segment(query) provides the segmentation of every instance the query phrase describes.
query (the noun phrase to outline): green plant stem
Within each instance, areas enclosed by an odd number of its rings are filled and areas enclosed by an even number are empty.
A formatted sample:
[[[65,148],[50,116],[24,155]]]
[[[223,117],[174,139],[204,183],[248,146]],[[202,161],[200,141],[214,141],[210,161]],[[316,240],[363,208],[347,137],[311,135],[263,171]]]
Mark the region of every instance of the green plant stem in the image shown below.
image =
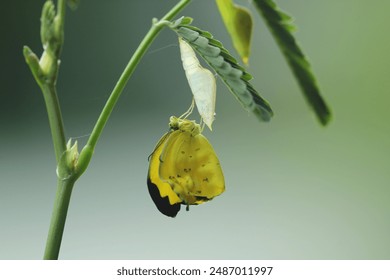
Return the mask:
[[[64,26],[65,22],[66,4],[66,0],[58,0],[57,5],[57,14],[55,20],[55,33],[57,34],[56,38],[58,42],[59,46],[57,56],[58,54],[58,58],[59,58],[62,48],[64,40]]]
[[[55,201],[50,224],[46,245],[44,256],[44,260],[54,260],[58,259],[64,228],[72,191],[74,184],[74,180],[64,180],[58,179],[58,183]]]
[[[61,181],[59,178],[57,186],[56,197],[52,214],[48,236],[47,238],[44,259],[57,259],[59,253],[66,217],[69,203],[74,181]],[[41,87],[45,101],[54,147],[57,164],[66,149],[66,143],[62,118],[60,107],[55,86],[53,85],[47,85],[45,84]]]
[[[46,62],[48,67],[55,69],[54,76],[46,79],[46,83],[40,83],[41,88],[45,102],[50,126],[57,164],[59,163],[61,157],[66,149],[66,142],[62,115],[56,89],[56,81],[58,69],[58,62],[63,44],[65,12],[66,8],[66,0],[58,0],[57,5],[57,14],[55,20],[55,39],[58,47],[56,49],[54,56],[49,56],[49,58]],[[74,180],[58,180],[56,195],[50,226],[46,243],[46,247],[44,255],[44,259],[57,259],[59,252],[69,204],[72,190],[74,184]]]
[[[151,28],[146,35],[130,60],[118,81],[106,103],[88,140],[86,147],[89,151],[93,151],[100,136],[116,104],[124,88],[139,62],[147,50],[164,26],[165,25],[157,23],[172,20],[175,15],[181,11],[184,7],[190,3],[190,0],[181,0],[178,4],[171,9],[159,22],[154,22]],[[87,157],[80,156],[79,162],[80,168],[80,173],[84,172],[93,153],[88,153],[91,155]]]
[[[56,161],[58,163],[61,156],[66,148],[66,143],[64,129],[60,107],[56,90],[55,86],[51,85],[43,85],[41,89],[42,89],[43,95],[45,102],[48,115],[49,123],[51,131],[54,148],[55,151]]]
[[[61,31],[63,34],[64,28],[65,15],[66,9],[66,0],[58,0],[57,5],[57,24],[58,24],[57,28],[60,29],[57,31]]]

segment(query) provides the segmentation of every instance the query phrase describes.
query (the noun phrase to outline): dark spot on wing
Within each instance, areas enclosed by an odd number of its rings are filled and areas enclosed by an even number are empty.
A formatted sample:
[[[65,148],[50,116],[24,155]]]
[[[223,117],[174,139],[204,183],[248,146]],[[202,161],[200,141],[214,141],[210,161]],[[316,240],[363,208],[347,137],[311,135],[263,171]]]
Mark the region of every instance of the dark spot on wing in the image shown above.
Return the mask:
[[[180,209],[180,203],[174,204],[172,205],[170,204],[168,196],[166,197],[161,197],[160,194],[158,187],[152,182],[151,182],[149,177],[148,176],[147,181],[147,182],[149,193],[158,210],[163,214],[172,218],[176,216]]]

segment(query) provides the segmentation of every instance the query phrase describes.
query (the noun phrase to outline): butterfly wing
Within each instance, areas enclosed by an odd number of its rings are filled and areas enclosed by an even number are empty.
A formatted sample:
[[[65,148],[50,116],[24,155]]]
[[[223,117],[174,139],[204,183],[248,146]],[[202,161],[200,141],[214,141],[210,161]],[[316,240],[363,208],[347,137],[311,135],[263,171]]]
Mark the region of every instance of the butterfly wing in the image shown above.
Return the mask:
[[[147,182],[149,192],[152,199],[159,211],[165,215],[172,217],[175,217],[180,209],[180,205],[182,201],[172,189],[168,182],[161,180],[159,173],[160,165],[160,157],[163,150],[167,142],[172,141],[171,137],[173,132],[167,132],[159,141],[157,145],[150,158]]]
[[[183,202],[183,204],[190,205],[199,204],[209,200],[223,192],[225,188],[224,179],[221,167],[219,161],[213,148],[206,138],[200,134],[193,136],[190,132],[177,130],[172,133],[173,138],[167,142],[161,154],[160,172],[160,179],[169,183],[172,189]]]
[[[213,148],[209,142],[202,134],[199,134],[191,138],[191,143],[189,149],[191,153],[189,156],[191,161],[189,162],[190,168],[190,173],[194,183],[192,193],[195,198],[195,204],[199,204],[221,194],[225,189],[224,177],[222,171],[218,158]]]

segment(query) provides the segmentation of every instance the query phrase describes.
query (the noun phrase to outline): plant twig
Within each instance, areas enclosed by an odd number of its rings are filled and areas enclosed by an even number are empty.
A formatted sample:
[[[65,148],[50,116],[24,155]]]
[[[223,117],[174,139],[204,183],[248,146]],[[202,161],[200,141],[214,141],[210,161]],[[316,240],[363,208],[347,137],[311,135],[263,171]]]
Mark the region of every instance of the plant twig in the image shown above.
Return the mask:
[[[66,142],[65,137],[64,128],[60,106],[55,86],[51,85],[44,85],[42,88],[43,96],[45,101],[51,132],[54,147],[55,151],[56,161],[58,163],[60,159],[61,155],[62,155],[66,148]]]
[[[50,224],[46,245],[44,256],[44,260],[54,260],[58,259],[64,229],[69,205],[72,191],[74,184],[74,180],[64,180],[58,179],[58,183],[55,201]]]

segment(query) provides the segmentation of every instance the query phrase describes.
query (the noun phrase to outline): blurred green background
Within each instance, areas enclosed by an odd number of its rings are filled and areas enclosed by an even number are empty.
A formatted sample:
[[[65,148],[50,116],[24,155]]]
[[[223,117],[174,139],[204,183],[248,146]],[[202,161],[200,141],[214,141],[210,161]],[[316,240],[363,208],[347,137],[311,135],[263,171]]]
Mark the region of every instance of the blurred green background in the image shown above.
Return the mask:
[[[217,116],[212,133],[206,129],[204,133],[213,145],[220,159],[225,174],[226,192],[209,203],[181,211],[175,219],[167,218],[158,212],[149,196],[146,185],[147,159],[158,140],[168,130],[168,116],[182,114],[190,104],[191,94],[182,68],[176,35],[165,29],[153,44],[130,80],[99,142],[89,169],[76,184],[71,202],[60,255],[61,259],[390,259],[390,177],[389,172],[390,140],[389,107],[390,100],[388,14],[390,2],[381,0],[367,1],[345,0],[341,1],[279,0],[278,5],[295,17],[298,28],[296,36],[311,62],[324,96],[335,114],[328,128],[321,127],[306,104],[292,75],[269,32],[249,1],[236,1],[254,11],[255,29],[249,70],[255,77],[254,86],[272,105],[276,115],[270,123],[261,123],[251,114],[245,112],[219,80],[217,98]],[[44,1],[2,1],[0,24],[2,38],[0,46],[1,65],[0,120],[0,259],[42,259],[56,188],[55,160],[43,98],[22,56],[22,45],[28,45],[39,55],[42,50],[39,37],[40,11]],[[178,1],[100,1],[82,0],[76,12],[67,11],[65,40],[58,86],[67,137],[77,138],[81,147],[85,142],[108,96],[131,55],[150,26],[152,17],[160,17]],[[218,12],[214,1],[194,1],[180,14],[195,18],[194,24],[209,31],[236,55]]]

